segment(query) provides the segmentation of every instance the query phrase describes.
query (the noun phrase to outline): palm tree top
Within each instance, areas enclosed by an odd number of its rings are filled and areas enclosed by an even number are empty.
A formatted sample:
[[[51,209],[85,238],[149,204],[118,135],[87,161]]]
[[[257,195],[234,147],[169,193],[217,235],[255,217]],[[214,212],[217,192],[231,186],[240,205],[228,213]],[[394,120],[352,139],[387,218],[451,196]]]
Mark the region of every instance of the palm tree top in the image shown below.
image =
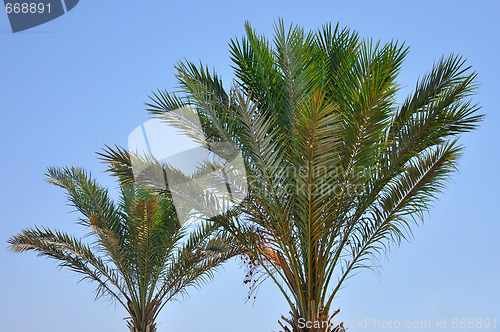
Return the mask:
[[[89,238],[84,240],[59,231],[36,227],[27,229],[9,239],[10,249],[15,252],[34,251],[40,256],[45,256],[58,261],[60,267],[67,268],[96,284],[95,297],[107,296],[121,304],[130,315],[129,326],[132,332],[152,332],[156,330],[156,318],[163,306],[172,299],[186,294],[186,290],[192,286],[196,287],[201,285],[213,276],[213,272],[226,260],[238,253],[225,235],[218,234],[217,227],[212,223],[205,222],[191,228],[181,227],[177,219],[174,206],[168,197],[156,194],[132,184],[122,183],[120,187],[119,201],[115,202],[111,199],[107,189],[100,186],[84,169],[73,167],[69,168],[48,168],[48,182],[65,189],[71,206],[75,207],[82,215],[78,223],[87,228]]]
[[[291,326],[294,331],[302,331],[297,324],[299,318],[323,322],[327,320],[334,299],[345,280],[360,268],[372,268],[390,245],[397,245],[411,236],[411,231],[431,205],[454,171],[463,148],[459,143],[461,134],[475,129],[483,116],[478,114],[480,107],[472,98],[477,86],[477,75],[461,56],[453,55],[443,57],[416,83],[413,91],[401,103],[399,75],[409,48],[396,41],[384,43],[361,37],[355,31],[336,25],[327,24],[317,30],[307,31],[299,25],[286,25],[280,20],[276,23],[272,39],[258,34],[247,21],[244,36],[230,41],[229,48],[235,78],[233,85],[225,86],[215,71],[186,60],[175,66],[179,89],[176,93],[161,91],[153,92],[147,105],[149,113],[158,117],[189,105],[197,110],[205,137],[214,142],[229,141],[239,147],[243,154],[248,182],[248,197],[240,206],[241,217],[237,220],[221,220],[222,226],[236,238],[264,274],[275,282],[290,305],[292,312]],[[125,179],[131,175],[116,149],[109,149],[102,155],[113,166],[115,173]],[[189,120],[179,117],[176,126],[188,134],[191,130]]]

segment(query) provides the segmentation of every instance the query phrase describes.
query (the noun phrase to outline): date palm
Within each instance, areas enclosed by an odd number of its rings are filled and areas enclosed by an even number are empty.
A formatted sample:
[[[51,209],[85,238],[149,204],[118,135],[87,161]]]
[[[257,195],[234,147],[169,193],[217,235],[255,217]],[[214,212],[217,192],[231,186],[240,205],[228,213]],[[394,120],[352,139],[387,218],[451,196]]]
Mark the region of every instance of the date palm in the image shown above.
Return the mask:
[[[160,311],[167,302],[185,293],[188,287],[199,285],[212,276],[213,272],[222,262],[236,254],[234,247],[222,236],[215,236],[217,227],[209,223],[205,223],[193,230],[189,230],[179,224],[173,205],[167,197],[155,195],[132,184],[121,183],[119,201],[114,203],[106,189],[100,186],[84,170],[77,168],[49,168],[47,181],[65,189],[70,203],[83,215],[78,223],[87,228],[93,241],[89,242],[62,232],[38,227],[27,229],[9,239],[10,249],[16,252],[33,251],[56,260],[62,268],[67,268],[97,284],[96,297],[107,296],[123,306],[129,315],[128,326],[131,332],[153,332],[157,330],[155,321]]]
[[[291,308],[291,316],[280,323],[285,331],[340,331],[343,326],[331,326],[334,300],[345,280],[360,268],[373,268],[380,254],[391,245],[398,245],[411,235],[411,229],[421,218],[454,170],[463,148],[457,141],[460,134],[473,130],[481,119],[477,112],[479,107],[470,100],[476,86],[476,76],[459,56],[443,57],[416,85],[415,89],[402,103],[398,102],[399,85],[397,78],[408,49],[398,42],[382,43],[360,38],[356,32],[328,24],[316,31],[307,32],[300,26],[287,27],[279,21],[272,41],[257,34],[247,22],[245,38],[231,40],[230,49],[236,81],[228,89],[217,75],[204,66],[185,61],[176,66],[180,91],[174,94],[163,90],[153,93],[148,110],[158,118],[181,107],[194,106],[202,120],[204,133],[211,142],[230,141],[240,148],[244,157],[248,184],[248,197],[241,205],[239,219],[219,219],[220,223],[245,247],[251,266],[248,281],[256,288],[263,279],[253,275],[259,271],[276,283]],[[188,119],[167,120],[190,135],[194,135]],[[107,157],[120,164],[112,150]],[[124,167],[120,176],[133,176]]]

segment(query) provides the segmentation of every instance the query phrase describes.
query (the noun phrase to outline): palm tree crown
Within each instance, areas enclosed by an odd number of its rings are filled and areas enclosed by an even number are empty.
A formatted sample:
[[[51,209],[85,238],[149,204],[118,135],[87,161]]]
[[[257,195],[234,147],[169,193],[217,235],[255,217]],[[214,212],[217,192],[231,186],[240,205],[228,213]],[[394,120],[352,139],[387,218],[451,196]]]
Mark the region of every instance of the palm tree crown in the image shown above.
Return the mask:
[[[61,267],[68,268],[97,284],[96,297],[107,295],[122,305],[130,315],[128,323],[131,332],[156,332],[156,319],[160,311],[167,302],[177,296],[183,294],[189,286],[196,286],[212,276],[214,270],[223,262],[237,253],[233,246],[222,236],[215,236],[216,227],[212,224],[206,223],[191,231],[179,224],[173,205],[167,197],[159,196],[131,184],[120,184],[120,199],[118,203],[112,201],[106,189],[100,186],[84,170],[77,168],[49,168],[48,173],[48,182],[66,189],[69,201],[83,216],[78,222],[87,228],[93,240],[90,244],[63,232],[37,227],[25,230],[8,240],[11,251],[22,252],[30,250],[59,261]]]
[[[411,234],[411,228],[422,216],[454,170],[462,149],[457,140],[460,134],[473,130],[482,117],[477,114],[479,107],[470,100],[476,86],[476,76],[459,56],[443,57],[416,85],[415,90],[401,103],[396,102],[399,89],[397,78],[408,49],[398,42],[382,43],[360,38],[356,32],[328,24],[316,31],[306,32],[300,25],[287,27],[279,20],[272,41],[256,34],[247,22],[245,36],[229,43],[236,79],[228,90],[217,75],[204,66],[185,61],[176,66],[181,92],[174,94],[163,91],[154,93],[149,104],[149,111],[159,117],[181,107],[195,107],[202,122],[204,133],[211,142],[230,141],[241,149],[245,162],[248,196],[240,206],[240,216],[236,219],[214,218],[246,248],[253,270],[259,270],[275,282],[290,305],[292,316],[283,327],[287,331],[335,331],[342,328],[329,325],[332,303],[344,281],[359,268],[372,267],[374,261],[391,244],[397,245]],[[189,134],[190,120],[179,117],[169,122]],[[109,150],[108,160],[120,165],[119,154]],[[125,167],[116,169],[120,176],[132,177]],[[252,278],[251,282],[258,286],[260,280]]]

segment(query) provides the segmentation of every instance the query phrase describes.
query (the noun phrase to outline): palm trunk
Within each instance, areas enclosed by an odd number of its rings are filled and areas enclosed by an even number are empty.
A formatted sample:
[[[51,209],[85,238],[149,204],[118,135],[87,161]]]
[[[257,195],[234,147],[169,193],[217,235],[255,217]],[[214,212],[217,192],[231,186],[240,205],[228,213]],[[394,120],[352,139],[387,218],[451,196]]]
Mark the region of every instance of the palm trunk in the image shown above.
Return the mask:
[[[130,330],[130,332],[155,332],[157,331],[155,322],[138,322],[133,320],[129,320],[127,324]]]
[[[292,317],[288,318],[282,316],[282,320],[289,326],[285,326],[280,320],[279,325],[283,328],[283,332],[344,332],[343,322],[336,326],[334,326],[333,322],[333,318],[340,310],[335,311],[330,317],[325,311],[321,310],[316,314],[313,313],[314,309],[307,311],[310,313],[309,317],[300,317],[296,308],[294,308],[290,313]]]
[[[128,307],[128,311],[130,315],[130,320],[126,323],[131,332],[155,332],[157,331],[154,317],[161,303],[160,301],[153,300],[147,305],[145,309],[141,309],[141,306],[136,306],[129,300],[127,303]]]

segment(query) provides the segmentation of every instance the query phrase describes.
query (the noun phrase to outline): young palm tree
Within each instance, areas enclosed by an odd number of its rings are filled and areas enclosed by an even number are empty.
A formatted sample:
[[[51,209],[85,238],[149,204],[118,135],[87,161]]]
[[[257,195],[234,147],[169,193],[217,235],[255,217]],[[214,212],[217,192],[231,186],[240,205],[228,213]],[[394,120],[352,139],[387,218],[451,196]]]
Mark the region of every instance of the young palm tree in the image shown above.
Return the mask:
[[[48,182],[61,187],[67,191],[69,201],[83,216],[78,223],[87,228],[93,240],[90,244],[63,232],[37,227],[25,230],[8,240],[11,250],[16,252],[35,251],[41,256],[46,256],[59,261],[61,267],[68,268],[97,284],[96,297],[108,296],[122,305],[129,314],[128,326],[131,332],[156,332],[156,318],[164,305],[175,297],[184,293],[189,286],[197,286],[204,282],[220,264],[237,253],[233,246],[223,237],[215,236],[216,227],[212,224],[206,223],[192,231],[180,226],[172,203],[168,198],[152,194],[131,184],[122,184],[118,204],[112,201],[106,189],[99,186],[84,170],[77,168],[66,168],[62,169],[50,168],[48,172]]]
[[[158,117],[187,105],[196,107],[205,134],[210,142],[228,141],[238,145],[244,157],[248,182],[248,197],[240,206],[239,219],[216,219],[246,248],[251,267],[249,281],[257,287],[262,279],[253,277],[259,270],[275,282],[290,305],[292,316],[280,323],[285,331],[339,331],[343,327],[331,325],[333,302],[344,281],[357,269],[372,267],[379,255],[390,245],[397,245],[411,235],[411,226],[416,224],[455,169],[462,147],[457,141],[460,134],[474,129],[481,118],[477,113],[479,107],[469,100],[476,86],[475,75],[460,57],[453,55],[442,59],[417,83],[414,91],[401,103],[397,102],[398,84],[396,80],[408,49],[396,42],[384,44],[360,39],[356,32],[327,25],[317,31],[307,32],[299,26],[285,27],[281,20],[276,26],[273,41],[257,35],[249,24],[245,24],[246,36],[232,41],[230,47],[236,81],[228,91],[218,76],[204,67],[186,61],[176,67],[181,93],[171,94],[163,90],[153,94],[148,110]],[[132,176],[120,162],[118,152],[109,150],[108,161],[122,166],[120,176]],[[188,119],[167,120],[190,134]]]

